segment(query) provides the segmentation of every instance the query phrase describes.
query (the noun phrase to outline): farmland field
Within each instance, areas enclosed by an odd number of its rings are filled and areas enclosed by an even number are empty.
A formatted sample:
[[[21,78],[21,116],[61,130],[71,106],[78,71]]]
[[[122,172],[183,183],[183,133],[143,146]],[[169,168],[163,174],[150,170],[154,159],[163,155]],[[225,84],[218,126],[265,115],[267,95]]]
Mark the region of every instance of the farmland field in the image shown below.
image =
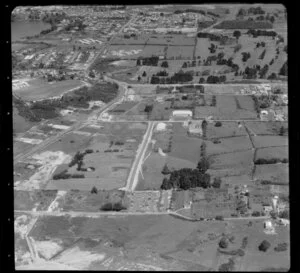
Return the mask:
[[[270,181],[275,184],[281,184],[288,185],[289,181],[289,164],[266,164],[264,165],[256,165],[254,177],[259,180],[266,180]]]
[[[284,146],[280,146],[282,147],[269,147],[258,149],[256,153],[256,158],[254,159],[260,159],[258,158],[267,159],[275,158],[282,159],[288,159],[288,148]]]
[[[65,92],[77,87],[84,85],[81,81],[77,80],[68,80],[52,83],[48,83],[41,80],[32,80],[34,81],[29,81],[29,86],[18,90],[15,90],[16,94],[20,96],[22,99],[27,100],[36,100],[48,98],[61,95]]]
[[[93,171],[88,171],[78,170],[75,166],[71,167],[65,164],[61,165],[56,169],[55,174],[58,174],[66,170],[69,175],[83,175],[83,177],[74,179],[73,178],[65,179],[52,180],[47,184],[47,189],[55,189],[69,191],[67,190],[76,189],[86,191],[95,186],[99,189],[112,189],[119,188],[125,185],[125,182],[135,155],[135,151],[146,129],[146,124],[142,123],[115,123],[112,125],[108,123],[100,123],[98,128],[92,128],[96,131],[93,135],[88,131],[89,137],[84,135],[85,129],[84,127],[80,134],[75,134],[79,139],[77,142],[68,144],[69,141],[66,141],[66,146],[62,141],[59,148],[57,145],[55,149],[61,149],[66,152],[74,154],[78,151],[82,152],[84,149],[88,149],[92,152],[85,155],[83,161],[83,167],[93,169]],[[76,147],[76,149],[71,148],[73,144]],[[81,144],[80,139],[85,140]]]
[[[258,135],[252,137],[254,144],[256,148],[268,147],[275,146],[287,146],[288,144],[288,137],[286,136],[275,136],[269,135],[271,136],[261,135],[263,136]]]
[[[241,259],[235,259],[235,268],[246,270],[260,270],[270,267],[279,268],[289,268],[289,252],[275,252],[273,248],[280,242],[289,242],[288,230],[281,227],[277,227],[277,236],[266,235],[263,231],[263,220],[254,221],[251,227],[247,226],[248,221],[244,220],[226,223],[222,222],[201,222],[196,223],[185,221],[168,216],[153,216],[134,216],[90,218],[79,217],[73,218],[48,216],[39,219],[30,234],[37,246],[42,243],[48,238],[49,242],[57,244],[51,255],[48,256],[52,263],[58,262],[63,265],[78,269],[103,270],[117,270],[124,266],[129,269],[142,269],[179,270],[217,270],[221,264],[227,261],[228,257],[218,252],[218,242],[224,232],[235,237],[234,242],[230,244],[230,248],[235,249],[240,247],[244,237],[249,238],[245,250],[245,256]],[[259,252],[258,246],[266,238],[271,244],[273,249],[265,253]],[[121,255],[121,250],[127,253],[126,259]],[[41,255],[43,249],[37,248]],[[257,259],[257,263],[252,262]]]

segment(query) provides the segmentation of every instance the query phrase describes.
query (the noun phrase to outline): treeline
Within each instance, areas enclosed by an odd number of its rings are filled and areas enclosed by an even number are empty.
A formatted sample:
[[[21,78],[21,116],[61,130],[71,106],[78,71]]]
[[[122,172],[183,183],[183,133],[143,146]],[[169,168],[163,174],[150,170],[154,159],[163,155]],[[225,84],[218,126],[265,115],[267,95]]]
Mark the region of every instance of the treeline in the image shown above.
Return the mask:
[[[69,174],[68,175],[67,170],[65,170],[61,172],[57,174],[56,173],[53,177],[53,180],[68,179],[72,178],[79,179],[77,178],[82,178],[86,177],[82,174]]]
[[[287,163],[289,162],[287,158],[279,159],[281,158],[272,158],[268,159],[262,158],[260,158],[255,160],[254,164],[258,165],[269,164],[283,163]]]
[[[277,36],[277,33],[274,31],[269,31],[257,29],[258,30],[254,29],[249,29],[246,34],[251,35],[255,38],[261,36],[268,36],[273,37]]]
[[[193,80],[193,76],[190,73],[186,72],[187,73],[180,71],[179,72],[174,74],[173,76],[169,77],[160,78],[160,77],[153,75],[152,75],[150,83],[153,84],[172,84],[189,82]]]
[[[225,44],[229,39],[229,37],[225,35],[216,34],[212,33],[202,32],[198,32],[197,37],[200,38],[207,38],[211,40],[212,41],[220,42],[220,44]]]
[[[219,24],[213,27],[216,29],[271,29],[273,26],[271,22],[265,21],[261,21],[243,20],[227,20],[223,21]]]
[[[157,56],[150,56],[152,57],[138,58],[137,61],[136,65],[139,66],[143,65],[148,66],[158,66],[159,57]]]
[[[280,69],[279,74],[279,75],[286,76],[288,75],[288,67],[287,60]]]
[[[184,9],[186,10],[182,9],[184,10],[177,10],[173,13],[175,14],[179,14],[191,12],[189,13],[198,13],[204,15],[206,15],[206,11],[197,9]]]
[[[210,75],[209,77],[208,75],[206,82],[209,83],[222,83],[226,81],[226,77],[225,75],[217,76]]]

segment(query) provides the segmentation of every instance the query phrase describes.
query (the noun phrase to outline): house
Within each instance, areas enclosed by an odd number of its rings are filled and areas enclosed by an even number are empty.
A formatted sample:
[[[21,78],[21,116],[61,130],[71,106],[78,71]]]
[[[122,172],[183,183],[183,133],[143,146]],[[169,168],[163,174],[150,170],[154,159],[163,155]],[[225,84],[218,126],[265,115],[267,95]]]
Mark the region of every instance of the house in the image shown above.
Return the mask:
[[[166,130],[166,123],[161,122],[157,124],[156,129],[158,131],[162,131]]]
[[[202,128],[202,121],[198,122],[200,121],[194,121],[196,122],[192,122],[189,124],[188,133],[191,134],[202,136],[203,133]]]

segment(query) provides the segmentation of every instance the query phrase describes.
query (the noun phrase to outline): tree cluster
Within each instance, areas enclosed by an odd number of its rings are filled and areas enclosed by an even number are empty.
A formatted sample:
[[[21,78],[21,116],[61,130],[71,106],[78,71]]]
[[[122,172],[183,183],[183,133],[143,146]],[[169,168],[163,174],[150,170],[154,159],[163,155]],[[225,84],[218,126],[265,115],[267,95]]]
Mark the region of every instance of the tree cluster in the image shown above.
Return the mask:
[[[222,83],[226,81],[226,77],[225,75],[217,76],[215,76],[211,75],[207,77],[207,81],[205,82],[210,83]]]
[[[198,169],[184,168],[183,169],[171,171],[169,180],[168,178],[164,178],[163,182],[160,188],[164,190],[173,189],[171,188],[186,190],[190,188],[200,187],[204,188],[208,188],[210,185],[210,175],[202,172],[202,171]]]
[[[286,76],[288,75],[288,67],[287,60],[280,69],[279,74],[279,75]]]
[[[123,206],[121,202],[113,203],[114,202],[109,202],[101,206],[100,210],[105,211],[119,211],[127,209],[125,206]]]
[[[160,78],[154,75],[151,78],[150,84],[172,84],[188,82],[193,80],[193,76],[188,72],[179,71],[179,72],[174,74],[173,76],[165,78]]]
[[[251,56],[250,52],[244,52],[240,53],[242,54],[242,60],[243,62],[247,62],[247,61]]]
[[[271,244],[266,240],[262,241],[263,242],[259,245],[258,249],[261,251],[265,252],[270,248]]]
[[[65,170],[61,172],[57,174],[56,173],[53,177],[53,180],[65,179],[76,178],[74,179],[78,178],[82,178],[86,177],[82,174],[69,174],[68,175],[67,170]]]
[[[257,165],[269,164],[284,163],[288,163],[288,159],[286,158],[281,159],[279,158],[271,158],[267,159],[263,158],[258,158],[260,159],[256,159],[254,163]]]
[[[152,56],[150,57],[146,57],[137,59],[137,64],[135,65],[139,66],[141,65],[150,66],[158,66],[159,57],[157,56]]]
[[[260,36],[268,36],[273,37],[277,36],[277,33],[274,31],[270,31],[258,29],[257,30],[253,29],[249,29],[247,32],[248,35],[252,35],[255,39],[256,38]]]

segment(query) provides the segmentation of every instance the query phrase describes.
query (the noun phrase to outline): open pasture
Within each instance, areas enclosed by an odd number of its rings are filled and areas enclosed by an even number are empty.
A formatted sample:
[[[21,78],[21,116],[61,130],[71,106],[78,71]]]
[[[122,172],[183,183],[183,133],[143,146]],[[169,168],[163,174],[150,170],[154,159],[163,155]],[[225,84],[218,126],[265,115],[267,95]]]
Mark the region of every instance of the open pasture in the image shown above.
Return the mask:
[[[136,58],[142,55],[142,54],[144,47],[145,46],[137,45],[114,45],[110,46],[108,51],[104,55],[108,58]]]
[[[287,148],[288,142],[288,138],[287,136],[269,135],[258,135],[256,136],[252,136],[252,139],[254,144],[256,148],[270,147],[277,146],[286,146]]]
[[[284,146],[279,146],[281,147],[270,147],[262,148],[258,149],[256,153],[255,160],[260,159],[270,159],[274,158],[279,159],[287,159],[289,158],[288,153],[288,147]]]
[[[22,99],[30,101],[35,100],[44,99],[52,97],[59,96],[68,91],[74,88],[82,86],[84,84],[79,80],[68,80],[56,82],[53,82],[49,83],[42,80],[33,80],[28,82],[29,86],[13,91],[22,98]]]
[[[286,129],[288,128],[288,124],[287,122],[273,121],[266,122],[254,121],[245,121],[245,124],[251,131],[252,132],[257,135],[278,135],[281,126],[282,126]]]
[[[164,35],[156,34],[151,36],[150,36],[147,42],[147,45],[157,44],[162,45],[167,45],[186,46],[194,46],[195,44],[195,39],[191,37],[187,37],[186,35],[178,34],[170,34]]]
[[[178,58],[185,59],[191,59],[193,58],[193,54],[194,46],[169,46],[167,52],[167,59],[174,59]]]
[[[217,154],[224,154],[242,151],[248,150],[252,149],[251,141],[250,141],[248,136],[238,136],[234,137],[230,137],[218,139],[221,143],[213,143],[213,141],[205,141],[207,145],[207,153],[208,155]]]
[[[271,181],[271,183],[276,184],[274,185],[279,184],[288,185],[289,181],[289,164],[284,164],[281,163],[277,164],[272,164],[256,165],[255,169],[254,178],[254,179],[259,180],[264,180]]]
[[[19,210],[32,210],[34,209],[39,211],[43,210],[47,210],[52,201],[56,198],[57,194],[57,190],[52,190],[48,191],[42,190],[27,191],[23,191],[15,190],[14,193],[14,209]]]
[[[215,155],[211,156],[210,159],[211,162],[209,171],[212,175],[223,176],[234,176],[238,175],[251,174],[253,163],[253,157],[254,151],[250,150],[245,151]]]
[[[227,121],[225,122],[221,122],[221,126],[219,127],[215,126],[217,122],[209,123],[208,122],[207,128],[206,135],[208,139],[221,138],[231,137],[236,136],[245,136],[248,134],[247,133],[244,126],[239,126],[238,122],[232,121]]]
[[[221,264],[227,262],[230,256],[221,254],[218,250],[218,242],[224,233],[229,236],[234,235],[235,239],[229,246],[230,249],[237,249],[241,247],[243,239],[247,236],[247,243],[245,247],[245,256],[235,258],[235,269],[259,271],[268,268],[289,268],[289,251],[277,252],[273,250],[276,245],[283,242],[290,243],[288,234],[289,230],[283,227],[276,227],[277,236],[265,235],[262,220],[252,221],[252,225],[248,226],[248,220],[233,221],[228,223],[216,221],[212,222],[195,222],[183,221],[170,216],[146,215],[148,216],[136,216],[89,218],[81,217],[55,217],[51,216],[39,218],[30,234],[36,242],[43,241],[47,238],[51,242],[59,242],[61,254],[52,258],[53,262],[57,261],[64,265],[71,262],[67,258],[70,251],[83,259],[81,263],[71,258],[72,266],[78,269],[85,269],[89,268],[94,270],[101,269],[120,270],[124,264],[133,263],[129,268],[134,269],[133,265],[139,263],[144,265],[144,269],[155,265],[155,269],[166,270],[218,270]],[[263,240],[268,240],[272,247],[266,252],[259,252],[258,247]],[[120,249],[127,252],[126,262],[120,253]],[[88,259],[91,252],[99,261],[93,262],[92,256]],[[77,243],[75,238],[82,238]],[[108,259],[114,262],[107,263]],[[259,262],[253,264],[254,260]]]

